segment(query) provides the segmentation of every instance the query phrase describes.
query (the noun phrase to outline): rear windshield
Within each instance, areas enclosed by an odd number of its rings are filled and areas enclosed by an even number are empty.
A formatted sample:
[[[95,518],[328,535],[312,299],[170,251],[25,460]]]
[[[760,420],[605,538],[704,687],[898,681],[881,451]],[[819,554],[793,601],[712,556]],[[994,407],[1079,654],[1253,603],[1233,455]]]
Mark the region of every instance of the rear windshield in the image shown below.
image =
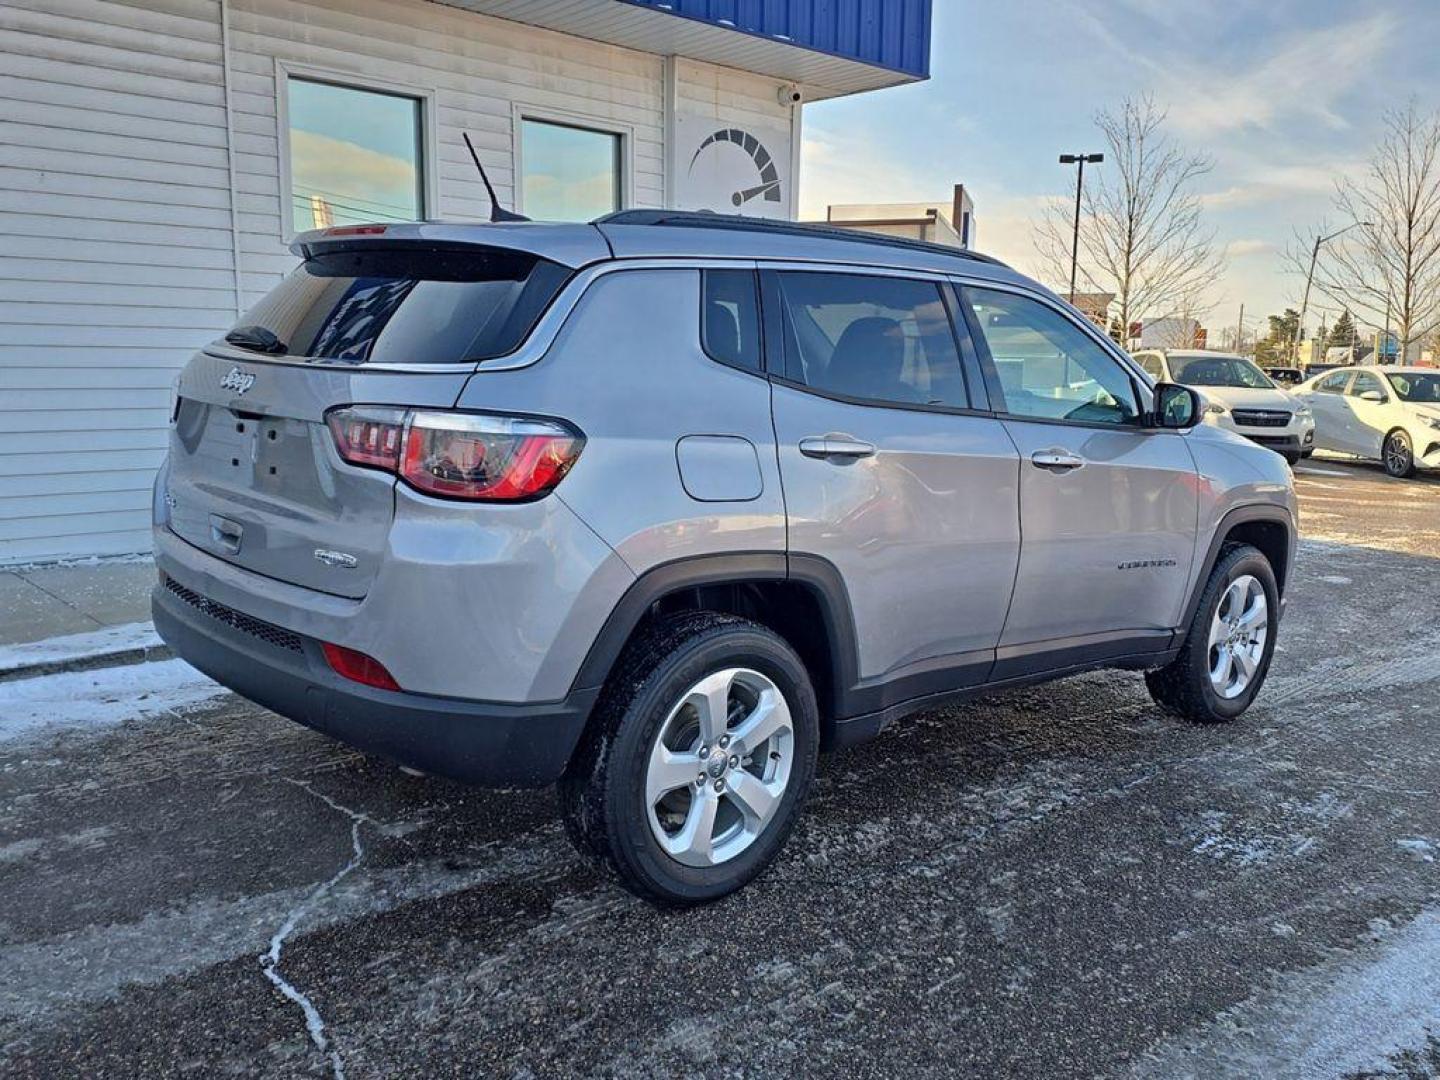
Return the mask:
[[[329,251],[308,258],[248,312],[226,336],[227,342],[262,353],[359,364],[403,363],[458,364],[501,356],[516,350],[570,274],[566,268],[525,252],[469,247],[459,250],[432,247]]]

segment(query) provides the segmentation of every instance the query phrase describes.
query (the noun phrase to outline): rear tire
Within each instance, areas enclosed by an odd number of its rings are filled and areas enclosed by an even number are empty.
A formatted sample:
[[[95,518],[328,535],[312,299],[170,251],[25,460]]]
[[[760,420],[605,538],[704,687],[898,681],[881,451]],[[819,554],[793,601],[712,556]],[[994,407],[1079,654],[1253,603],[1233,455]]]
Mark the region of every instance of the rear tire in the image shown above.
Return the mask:
[[[1386,473],[1393,477],[1402,479],[1414,476],[1416,471],[1413,449],[1408,434],[1400,429],[1395,429],[1386,436],[1382,451],[1382,460]]]
[[[716,900],[744,886],[764,869],[784,845],[806,799],[815,770],[819,744],[818,708],[806,667],[791,647],[768,628],[732,615],[694,611],[657,622],[628,646],[598,701],[586,734],[559,784],[563,822],[572,842],[599,870],[639,896],[665,906],[688,906]]]
[[[1236,719],[1249,707],[1265,681],[1275,646],[1279,607],[1278,589],[1270,563],[1258,549],[1244,543],[1226,547],[1211,573],[1179,653],[1171,663],[1144,676],[1153,699],[1166,710],[1196,723],[1220,723]]]

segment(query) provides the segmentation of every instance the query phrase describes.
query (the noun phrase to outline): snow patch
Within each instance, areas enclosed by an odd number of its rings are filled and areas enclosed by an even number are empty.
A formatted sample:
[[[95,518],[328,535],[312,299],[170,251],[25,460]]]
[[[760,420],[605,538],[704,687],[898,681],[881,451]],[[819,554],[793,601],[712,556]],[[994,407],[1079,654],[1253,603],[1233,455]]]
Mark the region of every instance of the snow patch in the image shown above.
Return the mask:
[[[1352,579],[1342,575],[1322,575],[1317,579],[1326,583],[1340,585],[1348,585],[1352,583]]]
[[[158,648],[164,644],[149,621],[144,621],[106,628],[95,631],[0,647],[0,673],[18,668],[41,664],[72,662],[87,657],[115,652]]]
[[[108,729],[123,723],[191,707],[227,692],[220,686],[180,659],[50,675],[0,684],[0,744],[78,729]]]
[[[1282,977],[1271,990],[1244,1001],[1199,1030],[1167,1039],[1153,1046],[1132,1069],[1135,1076],[1172,1078],[1265,1077],[1274,1080],[1301,1080],[1371,1072],[1398,1051],[1424,1043],[1428,1034],[1440,1028],[1440,912],[1428,911],[1400,930],[1372,927],[1382,943],[1364,952]]]

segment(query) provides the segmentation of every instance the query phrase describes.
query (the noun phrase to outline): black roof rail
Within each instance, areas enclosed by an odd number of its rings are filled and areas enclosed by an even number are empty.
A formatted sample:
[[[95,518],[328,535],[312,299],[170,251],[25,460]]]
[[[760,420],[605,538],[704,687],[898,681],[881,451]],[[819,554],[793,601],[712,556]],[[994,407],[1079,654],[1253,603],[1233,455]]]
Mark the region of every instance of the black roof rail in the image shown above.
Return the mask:
[[[801,222],[716,213],[711,211],[683,211],[652,209],[633,209],[619,211],[594,219],[593,225],[656,226],[670,226],[721,229],[817,238],[893,247],[933,253],[1001,266],[1007,265],[997,259],[977,252],[936,243],[844,228],[834,224]]]

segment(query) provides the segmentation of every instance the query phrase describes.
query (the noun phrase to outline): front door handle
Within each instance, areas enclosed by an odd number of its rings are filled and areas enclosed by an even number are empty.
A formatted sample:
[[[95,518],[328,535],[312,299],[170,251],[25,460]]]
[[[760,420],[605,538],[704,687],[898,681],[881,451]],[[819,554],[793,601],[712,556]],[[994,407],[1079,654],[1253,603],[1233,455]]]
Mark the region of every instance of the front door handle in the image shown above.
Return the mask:
[[[1059,450],[1046,450],[1033,453],[1031,459],[1034,465],[1040,468],[1058,471],[1067,471],[1082,467],[1085,463],[1084,459],[1067,451]]]
[[[829,435],[802,438],[799,443],[799,449],[803,455],[814,458],[861,458],[873,455],[877,451],[874,444],[841,435]]]

